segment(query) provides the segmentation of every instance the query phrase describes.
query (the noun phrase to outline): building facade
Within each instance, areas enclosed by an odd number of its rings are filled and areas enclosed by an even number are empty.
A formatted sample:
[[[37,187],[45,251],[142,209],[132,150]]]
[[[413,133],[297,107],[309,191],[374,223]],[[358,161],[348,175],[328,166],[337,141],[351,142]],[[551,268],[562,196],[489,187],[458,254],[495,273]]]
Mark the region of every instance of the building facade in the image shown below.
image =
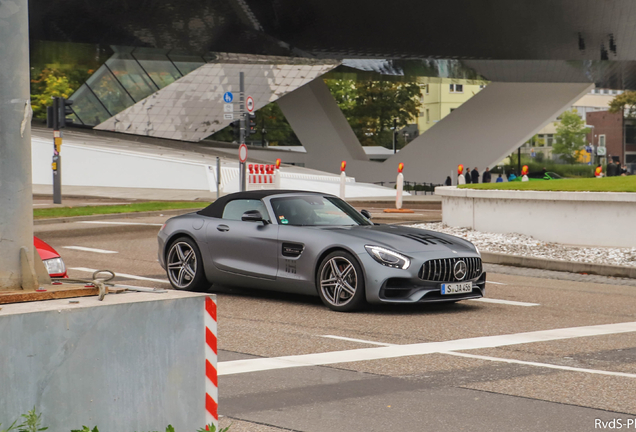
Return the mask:
[[[419,133],[423,133],[442,119],[448,115],[480,91],[487,85],[487,81],[461,79],[439,78],[428,78],[426,83],[420,84],[421,90],[420,102],[422,103],[417,121]]]

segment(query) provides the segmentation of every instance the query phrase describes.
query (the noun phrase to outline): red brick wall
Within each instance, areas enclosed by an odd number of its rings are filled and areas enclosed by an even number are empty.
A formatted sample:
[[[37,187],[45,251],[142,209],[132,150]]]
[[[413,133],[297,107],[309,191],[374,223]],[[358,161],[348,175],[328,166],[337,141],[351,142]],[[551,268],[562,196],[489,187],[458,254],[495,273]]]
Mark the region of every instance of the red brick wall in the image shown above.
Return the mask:
[[[606,139],[607,155],[620,156],[621,164],[625,161],[623,150],[623,117],[621,112],[612,114],[607,111],[600,111],[596,112],[588,112],[586,115],[586,124],[595,126],[588,136],[588,142],[591,142],[598,147],[599,141],[598,135],[606,134]],[[595,138],[592,140],[593,134]]]

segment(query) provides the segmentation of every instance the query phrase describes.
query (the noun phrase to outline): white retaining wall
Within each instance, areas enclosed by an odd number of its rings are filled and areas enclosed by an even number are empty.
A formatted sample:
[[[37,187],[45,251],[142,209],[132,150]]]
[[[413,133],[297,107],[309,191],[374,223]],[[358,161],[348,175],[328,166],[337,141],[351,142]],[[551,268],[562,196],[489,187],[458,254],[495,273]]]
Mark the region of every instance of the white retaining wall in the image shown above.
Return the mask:
[[[543,241],[577,245],[622,247],[636,247],[636,193],[570,192],[512,191],[460,189],[453,187],[438,187],[434,193],[442,197],[442,218],[445,225],[456,227],[465,227],[484,232],[526,234]]]

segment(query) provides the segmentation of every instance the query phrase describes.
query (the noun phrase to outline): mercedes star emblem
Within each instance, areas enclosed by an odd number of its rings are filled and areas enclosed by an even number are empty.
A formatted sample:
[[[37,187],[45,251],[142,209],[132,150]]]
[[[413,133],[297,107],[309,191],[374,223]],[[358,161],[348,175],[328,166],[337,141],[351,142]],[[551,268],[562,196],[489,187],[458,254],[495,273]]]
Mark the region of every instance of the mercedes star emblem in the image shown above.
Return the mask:
[[[462,260],[460,260],[455,263],[454,268],[454,275],[456,279],[461,281],[462,280],[466,277],[467,271],[467,267],[466,263]]]

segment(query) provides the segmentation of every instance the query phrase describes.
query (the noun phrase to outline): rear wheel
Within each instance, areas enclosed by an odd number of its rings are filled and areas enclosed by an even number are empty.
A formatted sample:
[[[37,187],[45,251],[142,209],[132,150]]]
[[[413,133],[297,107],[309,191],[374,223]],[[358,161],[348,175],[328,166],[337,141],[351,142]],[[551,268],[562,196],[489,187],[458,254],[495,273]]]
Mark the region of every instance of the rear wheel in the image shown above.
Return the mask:
[[[320,298],[326,306],[335,311],[346,312],[360,309],[365,303],[365,292],[363,272],[357,260],[350,253],[343,251],[336,251],[325,257],[319,267],[317,278],[317,287]]]
[[[178,290],[203,291],[209,288],[209,284],[205,277],[200,250],[195,241],[188,237],[180,237],[173,242],[170,247],[167,255],[166,264],[166,269],[171,285]]]

